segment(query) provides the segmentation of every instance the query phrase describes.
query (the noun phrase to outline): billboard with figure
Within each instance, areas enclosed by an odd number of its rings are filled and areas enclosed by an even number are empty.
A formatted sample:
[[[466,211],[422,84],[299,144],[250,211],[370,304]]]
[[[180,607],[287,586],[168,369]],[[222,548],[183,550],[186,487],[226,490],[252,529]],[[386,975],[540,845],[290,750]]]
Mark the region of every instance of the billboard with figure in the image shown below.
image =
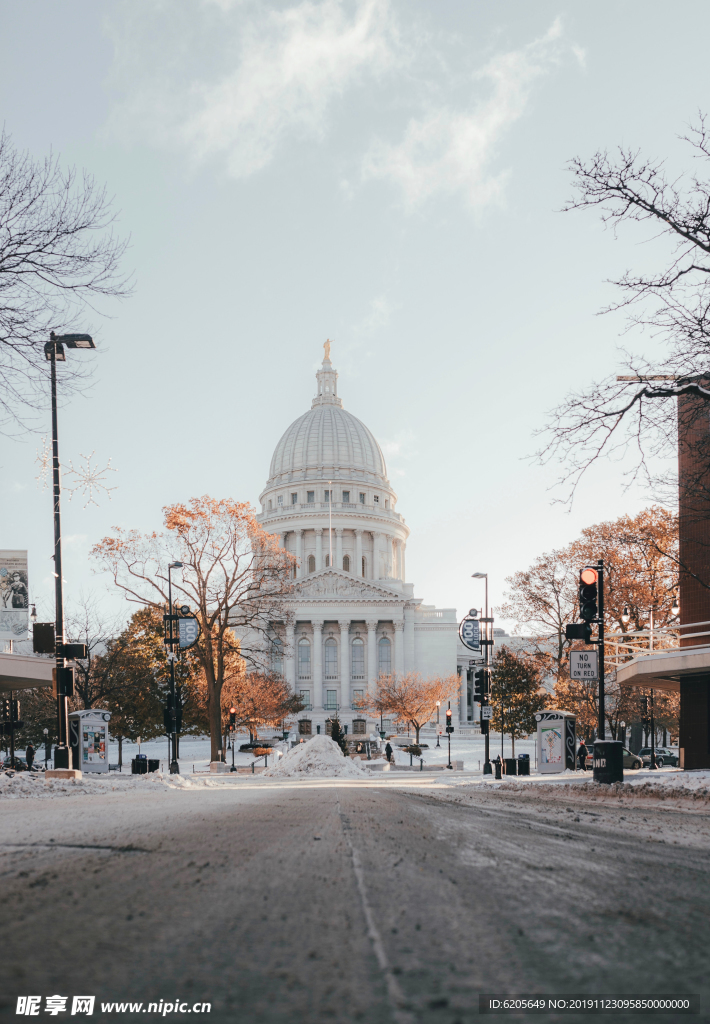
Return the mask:
[[[28,638],[29,618],[28,560],[26,550],[0,550],[0,640],[24,640]]]

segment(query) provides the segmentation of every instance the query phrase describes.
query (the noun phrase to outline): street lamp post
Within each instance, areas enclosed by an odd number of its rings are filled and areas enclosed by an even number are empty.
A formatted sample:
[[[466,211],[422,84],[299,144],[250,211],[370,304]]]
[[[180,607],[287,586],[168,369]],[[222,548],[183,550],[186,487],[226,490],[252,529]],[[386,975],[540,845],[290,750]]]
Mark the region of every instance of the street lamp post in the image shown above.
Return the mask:
[[[490,649],[492,638],[492,628],[489,633],[490,622],[489,619],[488,596],[488,574],[476,572],[472,574],[472,578],[481,579],[485,579],[485,616],[483,620],[485,624],[485,659],[484,661],[486,678],[485,680],[487,690],[490,683]],[[492,768],[490,760],[490,719],[487,725],[485,735],[485,748],[483,774],[488,775],[492,774]]]
[[[45,727],[43,730],[45,750],[45,771],[48,763],[49,755],[49,748],[48,729]]]
[[[439,733],[440,719],[440,703],[442,703],[438,700],[436,701],[437,715],[437,740],[436,747],[440,749],[440,737]]]
[[[50,363],[51,391],[53,493],[55,597],[55,645],[58,742],[55,751],[54,768],[71,768],[71,754],[68,742],[69,737],[68,718],[68,698],[74,690],[69,683],[65,662],[61,541],[60,497],[61,489],[58,447],[57,388],[56,362],[66,360],[65,347],[72,349],[95,349],[95,344],[89,334],[69,334],[57,336],[52,330],[49,341],[44,345],[45,357]]]
[[[169,601],[169,627],[170,651],[168,655],[170,663],[171,725],[171,749],[170,774],[180,774],[177,756],[177,710],[174,666],[177,656],[174,650],[175,639],[173,633],[174,610],[172,601],[171,578],[171,570],[183,567],[183,563],[174,560],[168,567]]]

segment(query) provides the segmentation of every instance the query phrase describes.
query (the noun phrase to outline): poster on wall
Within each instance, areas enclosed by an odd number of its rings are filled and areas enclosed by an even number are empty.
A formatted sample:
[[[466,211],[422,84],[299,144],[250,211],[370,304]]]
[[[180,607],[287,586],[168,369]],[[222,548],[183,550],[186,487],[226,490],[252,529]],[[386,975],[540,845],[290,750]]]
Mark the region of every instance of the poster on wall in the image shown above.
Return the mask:
[[[28,638],[29,624],[28,559],[26,550],[0,550],[0,640],[23,640]]]
[[[542,764],[561,764],[563,759],[562,722],[554,725],[542,725],[540,730],[541,740],[541,758]]]

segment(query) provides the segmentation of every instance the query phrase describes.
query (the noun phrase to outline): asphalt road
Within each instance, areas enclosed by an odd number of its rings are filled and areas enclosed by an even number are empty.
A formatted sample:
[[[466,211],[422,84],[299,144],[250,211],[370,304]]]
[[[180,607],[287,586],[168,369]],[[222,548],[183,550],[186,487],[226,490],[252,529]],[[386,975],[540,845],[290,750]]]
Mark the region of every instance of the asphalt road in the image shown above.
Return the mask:
[[[138,1014],[102,1014],[101,1001],[211,1003],[210,1020],[260,1024],[363,1021],[372,1024],[453,1024],[478,1019],[478,993],[615,994],[700,993],[703,1011],[691,1020],[709,1021],[710,886],[707,812],[633,807],[608,812],[584,800],[547,802],[504,792],[402,788],[390,784],[256,783],[224,789],[5,802],[0,810],[0,1012],[14,1018],[17,995],[94,994],[98,998],[93,1020],[140,1020]],[[588,1017],[521,1015],[511,1019],[577,1021]],[[616,1014],[606,1022],[647,1019]]]

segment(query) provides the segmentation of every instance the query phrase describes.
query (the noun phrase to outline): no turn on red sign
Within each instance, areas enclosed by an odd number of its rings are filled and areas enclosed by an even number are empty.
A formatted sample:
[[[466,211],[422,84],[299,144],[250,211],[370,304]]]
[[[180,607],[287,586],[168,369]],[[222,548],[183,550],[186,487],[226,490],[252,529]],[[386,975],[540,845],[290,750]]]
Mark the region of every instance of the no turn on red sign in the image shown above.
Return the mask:
[[[594,651],[577,651],[575,652],[570,652],[570,677],[574,680],[598,680],[598,652]]]

